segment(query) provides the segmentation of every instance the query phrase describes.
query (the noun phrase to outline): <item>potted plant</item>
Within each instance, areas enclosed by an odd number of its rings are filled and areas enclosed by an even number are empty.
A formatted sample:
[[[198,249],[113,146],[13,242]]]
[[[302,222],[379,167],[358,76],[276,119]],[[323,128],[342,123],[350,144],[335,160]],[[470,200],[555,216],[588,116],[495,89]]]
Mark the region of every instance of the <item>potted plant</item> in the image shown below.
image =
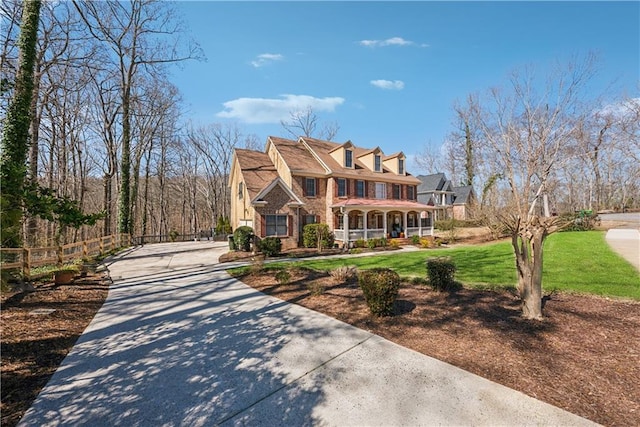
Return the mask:
[[[54,281],[56,285],[66,285],[72,283],[74,278],[77,273],[77,270],[72,268],[64,268],[55,271],[54,276]]]

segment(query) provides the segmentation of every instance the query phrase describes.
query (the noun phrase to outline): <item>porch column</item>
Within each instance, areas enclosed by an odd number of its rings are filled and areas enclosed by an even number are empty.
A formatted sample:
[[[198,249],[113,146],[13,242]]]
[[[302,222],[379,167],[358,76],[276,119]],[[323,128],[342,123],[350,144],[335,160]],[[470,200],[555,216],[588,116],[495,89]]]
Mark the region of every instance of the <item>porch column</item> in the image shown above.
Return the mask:
[[[422,211],[419,211],[418,214],[418,236],[421,237],[422,237]]]
[[[384,237],[386,238],[388,233],[387,228],[387,217],[388,213],[387,211],[383,211],[383,229]]]
[[[344,240],[344,244],[347,249],[349,246],[349,223],[348,221],[349,219],[347,210],[345,208],[345,212],[343,214],[343,220]]]
[[[403,213],[403,232],[406,239],[408,236],[407,232],[408,224],[408,220],[407,222],[408,217],[408,213],[409,212],[405,211]]]
[[[368,218],[367,220],[368,215],[368,211],[363,211],[363,223],[364,233],[364,237],[363,237],[365,241],[368,240]]]

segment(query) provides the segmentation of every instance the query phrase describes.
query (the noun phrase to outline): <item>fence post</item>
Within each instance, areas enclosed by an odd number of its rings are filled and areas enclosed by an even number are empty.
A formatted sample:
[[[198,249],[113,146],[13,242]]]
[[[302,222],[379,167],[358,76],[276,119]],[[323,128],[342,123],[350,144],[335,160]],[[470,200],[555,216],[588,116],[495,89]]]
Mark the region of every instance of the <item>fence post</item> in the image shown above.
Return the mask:
[[[88,250],[87,241],[85,240],[83,240],[83,249],[82,247],[83,254],[83,258],[88,258]]]
[[[63,260],[63,248],[60,244],[57,248],[57,259],[58,265],[62,266],[64,261]]]
[[[114,250],[115,248],[115,237],[112,233],[111,237],[110,235],[111,239],[110,250]]]
[[[22,271],[23,269],[23,278],[27,279],[28,281],[30,278],[30,261],[31,263],[30,254],[30,249],[26,248],[23,248],[23,252],[22,256],[23,266]]]

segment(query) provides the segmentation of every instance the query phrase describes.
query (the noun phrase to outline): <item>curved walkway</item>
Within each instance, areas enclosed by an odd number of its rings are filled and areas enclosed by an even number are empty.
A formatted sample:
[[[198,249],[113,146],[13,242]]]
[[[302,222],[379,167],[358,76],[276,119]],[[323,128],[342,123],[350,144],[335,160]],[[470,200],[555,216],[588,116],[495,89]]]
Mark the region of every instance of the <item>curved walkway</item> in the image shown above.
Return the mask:
[[[116,257],[108,265],[113,282],[106,302],[22,420],[20,426],[90,425],[97,426],[328,425],[564,425],[594,425],[589,421],[505,387],[413,351],[319,313],[266,296],[230,277],[216,261],[227,245],[210,242],[140,246]]]

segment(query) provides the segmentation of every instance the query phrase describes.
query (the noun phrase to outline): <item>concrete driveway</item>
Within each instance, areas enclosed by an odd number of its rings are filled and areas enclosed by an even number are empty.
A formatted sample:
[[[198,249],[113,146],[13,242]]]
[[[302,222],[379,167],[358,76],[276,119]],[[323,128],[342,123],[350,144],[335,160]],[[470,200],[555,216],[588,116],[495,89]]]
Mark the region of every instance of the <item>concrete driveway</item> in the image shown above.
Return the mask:
[[[227,245],[209,241],[141,246],[116,257],[108,265],[113,282],[106,302],[25,416],[20,426],[47,426],[70,425],[110,426],[314,425],[330,426],[397,425],[592,425],[594,423],[447,364],[399,346],[377,336],[315,312],[264,295],[231,278],[216,261]]]

